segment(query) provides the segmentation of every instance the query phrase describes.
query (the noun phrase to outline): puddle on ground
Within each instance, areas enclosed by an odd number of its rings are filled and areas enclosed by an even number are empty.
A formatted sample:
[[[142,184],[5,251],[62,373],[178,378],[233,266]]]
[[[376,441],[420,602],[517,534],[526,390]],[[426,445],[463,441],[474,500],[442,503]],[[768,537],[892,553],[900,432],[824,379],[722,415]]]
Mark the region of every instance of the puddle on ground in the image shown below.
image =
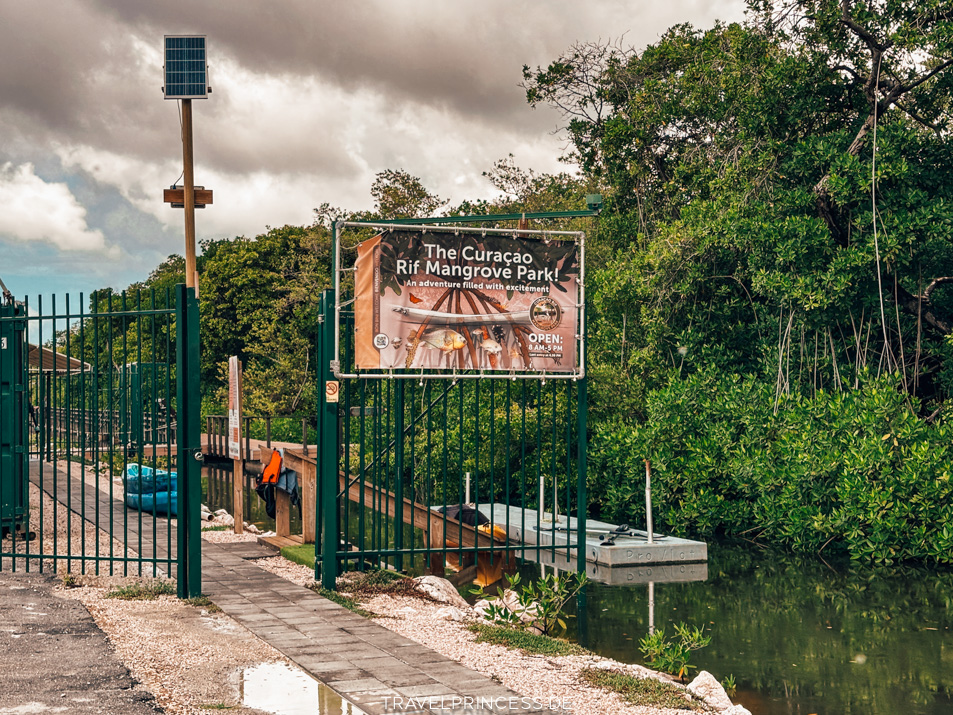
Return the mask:
[[[242,675],[242,705],[278,715],[364,715],[362,711],[345,701],[336,693],[314,679],[301,669],[277,661],[246,668]]]

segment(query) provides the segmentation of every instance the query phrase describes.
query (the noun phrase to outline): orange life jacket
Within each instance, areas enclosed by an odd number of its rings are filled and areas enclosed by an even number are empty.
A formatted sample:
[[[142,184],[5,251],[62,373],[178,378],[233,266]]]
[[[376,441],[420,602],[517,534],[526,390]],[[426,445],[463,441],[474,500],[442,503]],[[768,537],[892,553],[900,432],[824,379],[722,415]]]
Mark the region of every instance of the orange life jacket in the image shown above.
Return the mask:
[[[268,465],[264,468],[261,479],[261,484],[277,484],[278,478],[280,474],[282,466],[282,455],[276,448],[273,453]]]

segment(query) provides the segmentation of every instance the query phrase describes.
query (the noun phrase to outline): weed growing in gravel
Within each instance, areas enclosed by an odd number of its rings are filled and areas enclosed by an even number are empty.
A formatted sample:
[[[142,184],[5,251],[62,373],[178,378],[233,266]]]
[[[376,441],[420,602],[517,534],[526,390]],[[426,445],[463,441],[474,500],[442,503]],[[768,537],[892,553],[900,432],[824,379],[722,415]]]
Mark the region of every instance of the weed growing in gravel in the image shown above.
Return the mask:
[[[207,710],[228,710],[235,709],[239,706],[235,705],[229,705],[225,703],[215,703],[213,704],[204,704],[200,705],[201,708]]]
[[[334,602],[363,617],[368,618],[376,617],[376,614],[363,608],[355,599],[344,595],[338,592],[329,590],[322,587],[318,581],[308,585],[308,588],[318,594]]]
[[[585,655],[591,652],[577,644],[557,638],[514,629],[506,626],[498,626],[481,623],[476,623],[468,626],[470,631],[477,633],[477,643],[488,643],[506,646],[507,648],[520,650],[530,654],[535,654],[555,656],[574,655]]]
[[[217,613],[222,612],[222,609],[215,604],[206,596],[199,596],[191,598],[184,599],[186,603],[193,606],[203,608],[209,613]]]
[[[217,524],[219,525],[202,526],[202,531],[229,531],[234,529],[235,527],[224,524]]]
[[[380,569],[374,569],[362,572],[350,572],[338,587],[352,594],[366,597],[380,594],[396,596],[404,596],[434,602],[439,602],[429,595],[419,590],[414,580],[396,572]]]
[[[176,587],[174,583],[170,581],[155,580],[144,583],[135,583],[115,589],[105,594],[105,598],[112,598],[124,600],[153,600],[162,595],[176,595]]]
[[[619,693],[627,701],[632,704],[675,709],[679,710],[708,711],[707,705],[691,698],[690,694],[674,685],[651,678],[637,678],[627,674],[591,668],[586,668],[579,672],[581,677],[587,683]]]
[[[67,573],[62,576],[62,583],[63,587],[68,589],[77,588],[81,585],[73,574]]]

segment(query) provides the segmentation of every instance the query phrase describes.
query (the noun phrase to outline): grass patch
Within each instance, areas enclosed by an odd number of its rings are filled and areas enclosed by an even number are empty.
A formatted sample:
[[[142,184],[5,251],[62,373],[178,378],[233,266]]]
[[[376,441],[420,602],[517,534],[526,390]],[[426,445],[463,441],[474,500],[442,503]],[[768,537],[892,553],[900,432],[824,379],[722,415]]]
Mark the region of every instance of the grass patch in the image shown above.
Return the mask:
[[[234,529],[235,527],[224,524],[219,524],[217,525],[205,526],[203,525],[201,531],[229,531]]]
[[[281,548],[280,552],[281,556],[288,560],[312,569],[314,569],[315,563],[315,544],[300,544],[302,545],[289,546]]]
[[[206,596],[199,596],[191,598],[184,599],[186,603],[193,606],[203,608],[209,613],[219,613],[223,610],[215,604]]]
[[[239,706],[235,705],[229,705],[225,703],[215,703],[213,704],[204,704],[200,705],[201,708],[207,710],[228,710],[235,709]]]
[[[124,600],[153,600],[162,595],[177,595],[176,587],[174,583],[170,581],[157,580],[144,583],[135,583],[125,586],[117,588],[105,594],[104,598],[112,598]]]
[[[356,599],[349,597],[338,592],[329,590],[322,587],[317,581],[308,586],[309,589],[329,600],[330,600],[363,617],[368,618],[376,617],[376,614],[363,608]]]
[[[635,705],[662,707],[680,710],[705,712],[710,709],[698,700],[689,700],[690,694],[674,685],[651,678],[637,678],[626,674],[598,669],[586,668],[580,672],[582,679],[590,684],[610,690],[619,694],[628,702]]]
[[[588,650],[577,644],[561,639],[532,633],[503,626],[497,626],[485,623],[476,623],[468,626],[470,631],[477,633],[477,643],[488,643],[502,645],[510,649],[516,649],[527,653],[553,656],[582,655],[591,654]]]

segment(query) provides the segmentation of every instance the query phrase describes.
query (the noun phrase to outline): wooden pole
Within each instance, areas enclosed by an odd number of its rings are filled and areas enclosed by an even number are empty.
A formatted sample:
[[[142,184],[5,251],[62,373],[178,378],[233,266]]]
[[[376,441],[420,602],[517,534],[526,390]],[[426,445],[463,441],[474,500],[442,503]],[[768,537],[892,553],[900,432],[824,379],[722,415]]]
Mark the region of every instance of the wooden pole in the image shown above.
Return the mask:
[[[193,143],[191,99],[182,99],[182,131],[184,174],[185,249],[185,274],[187,287],[195,288],[196,282],[195,206],[193,163]]]

